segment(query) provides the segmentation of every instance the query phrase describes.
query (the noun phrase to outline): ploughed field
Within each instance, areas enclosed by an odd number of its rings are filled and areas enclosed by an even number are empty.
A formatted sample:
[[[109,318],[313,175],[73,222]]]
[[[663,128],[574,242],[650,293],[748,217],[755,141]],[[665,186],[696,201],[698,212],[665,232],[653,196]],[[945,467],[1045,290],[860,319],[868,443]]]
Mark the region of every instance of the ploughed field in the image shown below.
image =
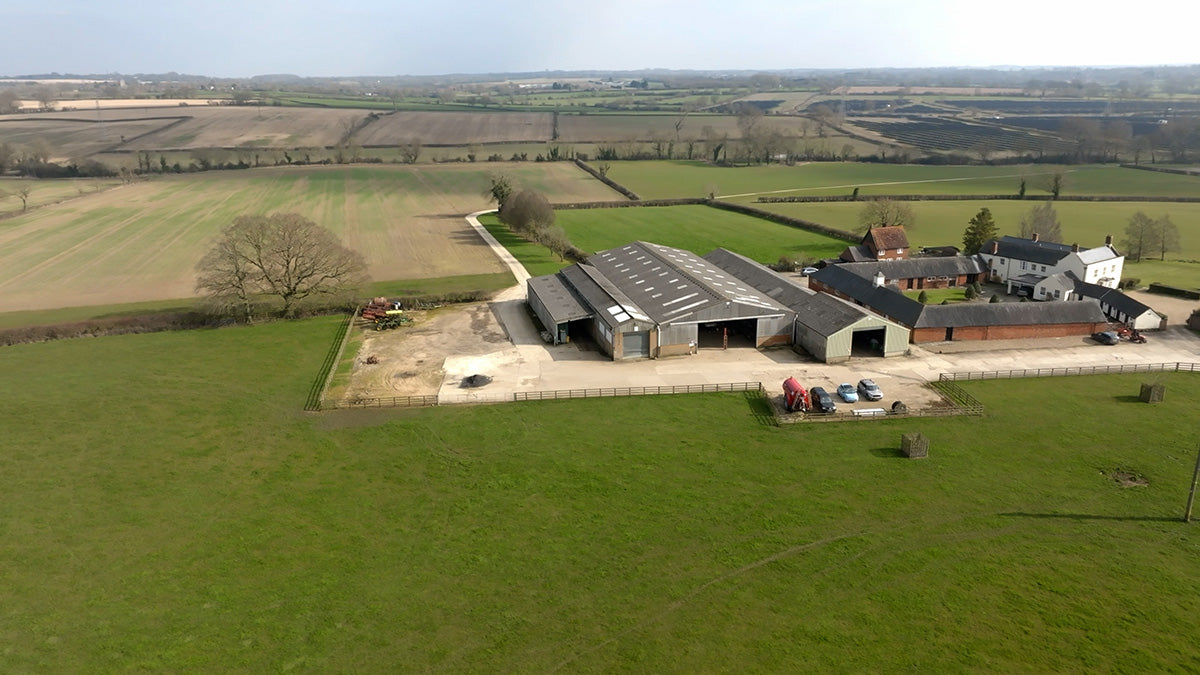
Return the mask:
[[[461,215],[489,206],[483,194],[490,166],[450,166],[416,166],[297,167],[162,177],[80,196],[0,221],[0,311],[144,301],[192,296],[196,265],[219,233],[239,215],[295,211],[336,232],[348,246],[364,254],[374,281],[486,274],[506,271]],[[544,191],[555,200],[612,199],[612,191],[568,163],[503,166],[521,185]]]

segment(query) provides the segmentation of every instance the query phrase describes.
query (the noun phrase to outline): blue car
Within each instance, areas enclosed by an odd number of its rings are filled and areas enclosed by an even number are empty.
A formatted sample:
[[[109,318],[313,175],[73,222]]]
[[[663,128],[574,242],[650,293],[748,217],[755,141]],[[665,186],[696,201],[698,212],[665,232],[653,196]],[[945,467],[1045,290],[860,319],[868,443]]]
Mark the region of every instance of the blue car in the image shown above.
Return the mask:
[[[838,395],[847,403],[853,403],[858,401],[858,394],[854,385],[847,383],[842,383],[837,388]]]

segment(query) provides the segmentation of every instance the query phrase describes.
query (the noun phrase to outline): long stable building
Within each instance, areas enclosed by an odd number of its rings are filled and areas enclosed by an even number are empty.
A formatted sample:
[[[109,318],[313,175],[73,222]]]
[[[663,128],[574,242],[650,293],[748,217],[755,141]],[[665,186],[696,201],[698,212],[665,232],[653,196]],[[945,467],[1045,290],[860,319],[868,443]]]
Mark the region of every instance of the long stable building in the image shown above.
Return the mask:
[[[873,349],[875,355],[903,354],[909,332],[900,326],[834,297],[823,297],[742,256],[720,249],[703,258],[684,250],[646,242],[637,242],[600,252],[553,275],[531,278],[527,286],[528,302],[556,345],[586,334],[615,360],[683,355],[696,351],[706,336],[720,334],[724,344],[743,344],[757,348],[785,345],[801,348],[824,361],[845,360],[855,346]]]

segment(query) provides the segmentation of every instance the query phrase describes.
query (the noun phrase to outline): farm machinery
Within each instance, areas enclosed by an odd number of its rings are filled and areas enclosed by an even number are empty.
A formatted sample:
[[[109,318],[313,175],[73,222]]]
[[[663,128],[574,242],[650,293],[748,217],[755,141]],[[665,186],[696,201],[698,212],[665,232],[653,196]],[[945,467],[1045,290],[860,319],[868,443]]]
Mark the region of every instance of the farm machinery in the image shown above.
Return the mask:
[[[782,385],[785,396],[785,408],[787,412],[805,412],[809,410],[810,406],[809,394],[801,384],[793,377],[789,377]]]
[[[406,315],[399,302],[390,301],[385,298],[376,298],[362,309],[360,316],[364,321],[373,325],[376,330],[388,330],[411,324],[413,320]]]
[[[1144,344],[1148,341],[1141,332],[1136,329],[1131,328],[1127,326],[1122,326],[1116,330],[1119,339],[1128,341],[1135,344]]]

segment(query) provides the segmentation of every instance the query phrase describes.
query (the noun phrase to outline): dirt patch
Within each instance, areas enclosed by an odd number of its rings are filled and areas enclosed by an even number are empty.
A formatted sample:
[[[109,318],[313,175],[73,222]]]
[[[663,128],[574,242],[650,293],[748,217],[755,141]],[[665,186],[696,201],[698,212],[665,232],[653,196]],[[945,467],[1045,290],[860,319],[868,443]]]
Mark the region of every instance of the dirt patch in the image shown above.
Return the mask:
[[[364,331],[364,341],[354,368],[347,398],[365,397],[436,395],[444,379],[443,363],[448,356],[491,354],[509,343],[486,301],[445,307],[426,311],[413,311],[406,314],[414,320],[411,325],[388,331],[375,331],[371,328],[356,328]],[[366,363],[373,356],[378,363]]]
[[[1149,483],[1148,479],[1144,476],[1134,471],[1127,469],[1116,469],[1102,472],[1121,487],[1127,488],[1132,487],[1147,487]]]

